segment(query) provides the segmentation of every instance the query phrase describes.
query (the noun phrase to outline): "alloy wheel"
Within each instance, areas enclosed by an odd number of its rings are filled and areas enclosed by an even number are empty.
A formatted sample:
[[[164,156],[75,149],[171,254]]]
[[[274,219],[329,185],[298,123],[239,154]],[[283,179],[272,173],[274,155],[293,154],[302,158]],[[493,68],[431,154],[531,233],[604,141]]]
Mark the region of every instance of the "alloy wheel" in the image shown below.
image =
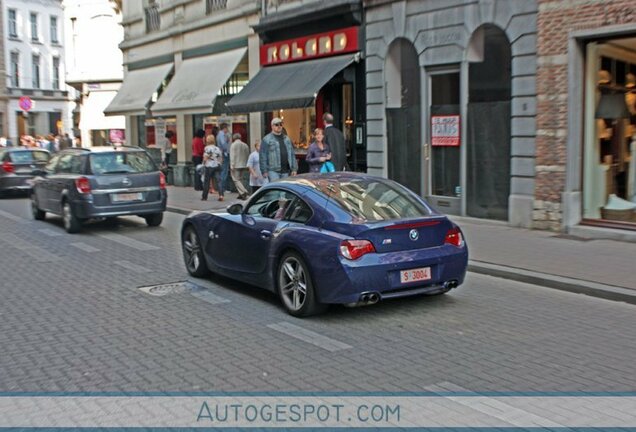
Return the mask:
[[[293,311],[299,311],[303,306],[307,298],[307,274],[301,262],[295,256],[290,256],[285,259],[280,268],[279,275],[279,285],[281,295],[286,307]]]
[[[182,246],[185,264],[187,269],[190,274],[197,277],[204,276],[209,272],[204,261],[202,246],[194,227],[188,227],[184,233],[182,242]]]

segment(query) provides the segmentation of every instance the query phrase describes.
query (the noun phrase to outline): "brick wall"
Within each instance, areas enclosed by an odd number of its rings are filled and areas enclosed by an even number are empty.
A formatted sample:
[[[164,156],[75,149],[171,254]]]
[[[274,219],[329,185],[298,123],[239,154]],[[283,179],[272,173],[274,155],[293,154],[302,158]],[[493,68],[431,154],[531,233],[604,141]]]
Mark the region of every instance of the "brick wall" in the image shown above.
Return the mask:
[[[537,51],[538,60],[537,77],[537,123],[535,197],[533,217],[533,224],[536,228],[559,230],[562,218],[561,195],[565,187],[565,178],[568,104],[567,85],[567,50],[569,33],[574,30],[592,29],[604,26],[636,22],[636,0],[539,0]]]

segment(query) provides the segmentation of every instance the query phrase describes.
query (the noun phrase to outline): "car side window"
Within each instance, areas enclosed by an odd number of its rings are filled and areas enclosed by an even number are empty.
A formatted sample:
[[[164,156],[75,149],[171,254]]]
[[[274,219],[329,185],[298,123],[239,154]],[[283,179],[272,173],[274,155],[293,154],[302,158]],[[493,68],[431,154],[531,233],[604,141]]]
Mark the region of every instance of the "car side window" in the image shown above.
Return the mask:
[[[55,172],[55,169],[58,162],[60,158],[60,155],[56,155],[52,157],[48,163],[45,168],[45,171],[50,174]]]
[[[56,167],[56,173],[72,173],[72,167],[74,156],[71,154],[66,154],[61,156],[58,163]]]
[[[286,215],[286,220],[293,222],[300,223],[304,224],[310,219],[313,213],[310,207],[303,201],[298,197],[291,205],[289,210]]]
[[[265,192],[261,195],[257,197],[255,201],[246,209],[245,213],[254,216],[260,216],[272,219],[282,220],[287,215],[289,208],[289,204],[297,197],[292,193],[284,190],[270,189]]]

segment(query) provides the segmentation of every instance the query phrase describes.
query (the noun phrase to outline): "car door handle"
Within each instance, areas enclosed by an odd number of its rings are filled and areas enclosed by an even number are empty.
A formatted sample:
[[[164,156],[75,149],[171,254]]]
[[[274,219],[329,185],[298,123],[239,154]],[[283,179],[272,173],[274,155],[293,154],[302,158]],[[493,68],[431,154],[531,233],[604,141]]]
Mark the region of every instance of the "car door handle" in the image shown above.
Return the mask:
[[[268,240],[270,237],[271,239],[272,234],[270,231],[266,230],[262,230],[261,232],[260,230],[260,237],[265,240]]]

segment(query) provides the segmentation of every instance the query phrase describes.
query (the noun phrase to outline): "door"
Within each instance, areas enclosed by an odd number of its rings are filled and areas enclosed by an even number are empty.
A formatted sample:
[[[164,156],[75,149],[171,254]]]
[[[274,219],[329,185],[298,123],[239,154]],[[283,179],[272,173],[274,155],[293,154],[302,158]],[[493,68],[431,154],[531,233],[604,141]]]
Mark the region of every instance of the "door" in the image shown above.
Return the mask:
[[[429,130],[431,186],[432,203],[442,211],[448,213],[461,214],[461,163],[461,146],[462,142],[461,131],[460,100],[460,74],[457,69],[429,72],[429,117],[428,122]]]
[[[389,178],[407,187],[419,195],[421,195],[422,162],[420,140],[420,107],[407,107],[405,108],[386,108],[387,118],[388,164]]]

